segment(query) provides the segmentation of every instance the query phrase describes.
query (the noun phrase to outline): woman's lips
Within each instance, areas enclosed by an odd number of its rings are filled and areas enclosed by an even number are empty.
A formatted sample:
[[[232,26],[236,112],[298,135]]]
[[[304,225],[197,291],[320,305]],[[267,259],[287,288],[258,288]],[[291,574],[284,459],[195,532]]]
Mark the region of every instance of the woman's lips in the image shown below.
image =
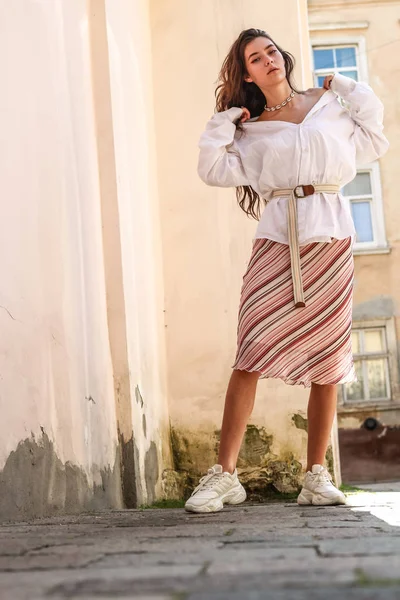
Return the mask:
[[[271,69],[268,73],[269,74],[275,71],[277,71],[280,69],[278,68],[273,68],[275,69]]]

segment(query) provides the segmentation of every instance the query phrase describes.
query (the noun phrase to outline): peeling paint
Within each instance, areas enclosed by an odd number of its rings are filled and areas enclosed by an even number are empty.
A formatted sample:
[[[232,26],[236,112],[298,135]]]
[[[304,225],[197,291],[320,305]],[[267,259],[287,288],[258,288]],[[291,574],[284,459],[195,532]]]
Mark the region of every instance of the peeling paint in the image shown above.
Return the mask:
[[[276,460],[272,459],[268,460],[262,465],[256,468],[237,469],[241,481],[246,490],[249,499],[256,501],[260,501],[269,497],[277,493],[288,494],[297,492],[300,488],[300,478],[302,471],[302,464],[291,455],[290,459],[282,460]]]
[[[170,500],[180,500],[189,497],[195,484],[194,479],[193,482],[186,470],[179,472],[172,469],[165,469],[162,474],[161,479],[161,486],[163,497]]]
[[[278,456],[272,453],[273,435],[268,432],[264,426],[247,425],[237,464],[238,472],[250,500],[260,500],[268,498],[279,493],[285,494],[297,492],[300,487],[300,480],[303,467],[290,451],[283,452]],[[188,497],[202,475],[204,475],[209,467],[217,462],[220,431],[209,432],[199,431],[182,431],[175,427],[171,427],[171,439],[175,469],[163,472],[162,486],[166,497],[170,497],[175,499]],[[180,492],[184,496],[177,496]]]
[[[255,425],[248,425],[246,429],[240,452],[238,457],[237,468],[243,468],[249,465],[258,466],[264,464],[271,452],[271,448],[273,440],[273,436],[268,434],[264,427],[258,427]]]
[[[143,432],[145,439],[147,436],[147,423],[145,414],[143,414],[142,419],[142,426]]]
[[[144,402],[138,385],[135,388],[135,395],[136,401],[141,407],[142,409],[144,406]]]
[[[121,471],[120,473],[121,450],[117,447],[113,466],[100,469],[93,467],[96,477],[101,483],[90,484],[86,474],[82,468],[69,462],[64,464],[56,454],[53,443],[44,432],[38,440],[33,436],[20,442],[15,450],[10,453],[0,474],[0,521],[11,520],[19,520],[65,514],[75,514],[80,512],[110,508],[122,508]]]
[[[325,457],[326,466],[334,481],[334,461],[333,450],[331,445],[329,445],[326,452]]]
[[[136,466],[139,465],[139,452],[132,435],[129,440],[125,441],[124,437],[118,429],[118,437],[120,446],[121,458],[121,467],[122,489],[124,504],[126,508],[135,508],[141,503],[142,497],[142,492],[140,480],[140,477],[136,477]]]
[[[199,475],[204,472],[217,461],[219,436],[217,432],[204,431],[200,430],[196,431],[182,431],[175,428],[171,428],[171,442],[174,464],[176,471],[185,471]]]
[[[189,442],[186,437],[181,434],[175,429],[171,427],[170,433],[171,437],[171,442],[173,458],[174,466],[178,471],[183,469],[183,465],[187,463],[187,455],[189,448]]]
[[[297,413],[295,413],[292,417],[292,422],[294,423],[295,427],[301,430],[308,432],[308,419]]]
[[[156,497],[156,485],[158,480],[159,474],[159,467],[157,447],[153,440],[145,456],[145,478],[147,494],[147,501],[150,505],[155,501]]]

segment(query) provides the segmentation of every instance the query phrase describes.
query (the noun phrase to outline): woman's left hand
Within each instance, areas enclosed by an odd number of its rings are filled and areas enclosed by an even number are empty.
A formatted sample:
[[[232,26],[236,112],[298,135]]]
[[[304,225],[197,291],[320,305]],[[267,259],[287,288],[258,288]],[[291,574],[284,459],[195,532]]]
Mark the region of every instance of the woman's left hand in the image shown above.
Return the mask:
[[[328,89],[326,90],[330,89],[332,79],[334,78],[334,75],[329,75],[325,77],[323,84],[323,88]]]

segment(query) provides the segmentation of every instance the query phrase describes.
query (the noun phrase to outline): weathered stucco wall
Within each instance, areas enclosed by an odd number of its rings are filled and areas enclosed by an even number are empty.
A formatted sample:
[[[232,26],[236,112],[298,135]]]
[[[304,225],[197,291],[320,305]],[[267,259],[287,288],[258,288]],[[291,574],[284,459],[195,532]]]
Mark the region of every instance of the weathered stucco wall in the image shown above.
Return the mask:
[[[138,458],[137,475],[141,480],[143,502],[151,503],[164,493],[163,471],[171,466],[169,420],[167,397],[164,315],[164,289],[161,253],[161,241],[155,142],[152,73],[152,58],[148,0],[123,0],[117,3],[112,0],[106,0],[107,29],[112,113],[112,125],[115,148],[115,177],[120,221],[120,237],[122,268],[122,283],[126,312],[127,352],[132,410],[132,425]]]
[[[154,173],[154,150],[150,76],[149,36],[147,2],[107,3],[103,0],[42,3],[18,0],[12,3],[0,2],[0,60],[3,82],[0,104],[1,125],[0,174],[3,217],[0,223],[0,411],[0,517],[14,519],[95,508],[131,506],[150,501],[162,493],[162,469],[170,465],[169,434],[165,382],[162,298]]]
[[[235,354],[237,314],[242,278],[249,255],[256,222],[248,219],[237,206],[234,191],[206,187],[197,176],[198,139],[214,109],[214,85],[218,71],[230,45],[243,28],[254,27],[264,28],[284,47],[291,51],[298,60],[296,79],[301,87],[307,88],[312,85],[309,55],[306,3],[290,0],[266,7],[265,1],[245,3],[233,0],[189,3],[153,0],[151,12],[156,125],[165,283],[169,402],[173,433],[174,452],[177,469],[189,471],[194,478],[214,463],[226,388]],[[240,461],[240,469],[265,468],[265,485],[271,480],[277,482],[286,472],[292,485],[297,482],[306,451],[306,432],[293,423],[294,414],[305,416],[308,392],[299,387],[292,388],[277,381],[260,381],[256,404],[247,433]]]
[[[108,505],[120,506],[118,445],[114,405],[112,369],[108,339],[96,157],[90,90],[90,71],[88,63],[88,38],[82,27],[86,21],[85,2],[43,4],[16,0],[11,11],[8,3],[0,3],[0,58],[3,76],[3,92],[0,98],[2,125],[0,172],[3,217],[0,223],[0,270],[2,274],[0,321],[0,385],[1,419],[0,423],[1,513],[11,517],[60,511],[88,505],[95,484],[102,487],[102,476],[111,470],[114,478]],[[74,486],[79,489],[70,503],[69,496]]]

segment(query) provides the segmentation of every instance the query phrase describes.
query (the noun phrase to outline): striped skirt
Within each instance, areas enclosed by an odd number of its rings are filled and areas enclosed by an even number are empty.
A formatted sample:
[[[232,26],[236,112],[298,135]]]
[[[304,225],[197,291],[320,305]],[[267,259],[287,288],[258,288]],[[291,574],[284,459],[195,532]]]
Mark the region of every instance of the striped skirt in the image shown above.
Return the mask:
[[[334,240],[330,243],[311,243],[300,247],[301,267],[306,307],[295,308],[293,296],[289,246],[267,239],[255,239],[248,267],[244,276],[239,309],[237,354],[233,369],[260,372],[262,378],[278,378],[289,384],[310,387],[312,382],[319,384],[335,384],[356,381],[354,369],[351,343],[352,301],[354,270],[354,261],[352,251],[352,237],[340,240]]]

